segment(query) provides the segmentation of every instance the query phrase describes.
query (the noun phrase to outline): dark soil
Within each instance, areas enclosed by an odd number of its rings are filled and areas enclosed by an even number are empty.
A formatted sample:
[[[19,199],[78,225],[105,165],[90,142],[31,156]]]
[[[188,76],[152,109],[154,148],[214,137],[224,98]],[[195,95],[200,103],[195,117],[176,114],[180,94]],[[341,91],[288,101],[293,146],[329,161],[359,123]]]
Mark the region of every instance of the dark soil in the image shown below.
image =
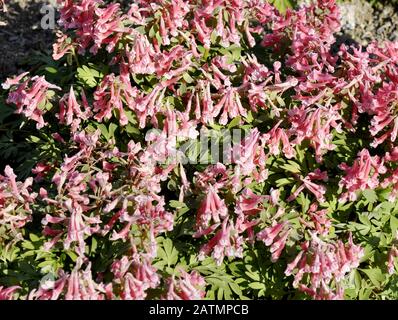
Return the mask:
[[[342,31],[340,35],[342,35],[347,38],[350,38],[359,44],[366,46],[372,41],[376,40],[380,42],[385,40],[394,41],[398,41],[398,9],[391,4],[379,2],[372,7],[367,0],[348,0],[341,4],[340,8],[342,15]]]
[[[23,64],[27,62],[36,51],[44,51],[50,49],[53,41],[54,35],[53,30],[42,30],[40,23],[44,14],[40,13],[42,6],[50,2],[45,0],[9,0],[7,3],[7,12],[0,12],[0,81],[2,81],[8,76],[21,72]]]

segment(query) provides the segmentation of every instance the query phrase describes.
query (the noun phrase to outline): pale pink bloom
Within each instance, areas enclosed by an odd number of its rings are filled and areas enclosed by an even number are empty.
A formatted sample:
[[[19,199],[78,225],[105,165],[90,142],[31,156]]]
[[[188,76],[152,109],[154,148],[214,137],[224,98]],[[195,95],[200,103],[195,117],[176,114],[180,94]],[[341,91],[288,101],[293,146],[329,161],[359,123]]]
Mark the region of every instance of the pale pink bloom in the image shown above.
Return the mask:
[[[251,28],[249,27],[249,23],[248,21],[245,25],[244,31],[246,36],[247,42],[248,40],[249,47],[254,47],[256,45],[256,41],[255,39],[251,33]]]
[[[272,262],[276,262],[279,258],[282,252],[286,245],[286,242],[290,233],[290,230],[286,230],[278,236],[278,237],[273,243],[270,248],[271,256],[271,260]]]
[[[326,192],[326,187],[323,185],[316,184],[311,181],[317,180],[321,180],[326,181],[328,180],[327,173],[328,172],[321,172],[320,169],[316,169],[315,171],[310,173],[305,177],[304,178],[300,177],[300,181],[302,182],[302,185],[297,188],[295,192],[288,197],[287,201],[292,201],[297,198],[298,195],[305,189],[306,189],[315,195],[316,199],[320,202],[325,202],[324,195]]]
[[[209,80],[199,80],[196,88],[195,97],[194,102],[195,100],[195,108],[194,112],[196,119],[206,124],[214,122],[214,117],[217,116],[220,111],[220,109],[218,113],[215,113],[215,108],[211,91],[211,87],[210,89],[211,84]]]
[[[54,140],[60,143],[65,144],[65,140],[63,138],[60,134],[56,132],[57,133],[53,133],[51,136],[55,139]]]
[[[105,5],[101,1],[95,0],[87,0],[75,2],[66,0],[60,9],[60,18],[59,23],[66,29],[75,29],[76,36],[73,40],[78,46],[78,52],[82,54],[89,47],[91,53],[96,54],[105,44],[107,52],[112,52],[118,42],[124,34],[129,34],[131,29],[123,27],[123,22],[127,17],[122,15],[119,9],[120,4],[110,4],[100,8],[100,5]]]
[[[258,84],[266,82],[272,80],[272,73],[266,66],[259,63],[255,55],[248,55],[242,60],[242,64],[245,66],[243,80],[243,84]]]
[[[327,243],[318,238],[317,234],[313,232],[311,241],[304,242],[301,246],[301,250],[293,261],[287,267],[285,273],[288,276],[294,273],[294,280],[293,285],[316,299],[341,299],[343,293],[341,285],[346,275],[353,269],[357,268],[364,253],[364,249],[353,243],[351,234],[347,244],[343,244],[340,240],[336,243]],[[335,289],[331,288],[332,282],[335,282]]]
[[[335,107],[329,108],[319,106],[315,111],[309,110],[304,107],[291,109],[288,113],[290,122],[292,123],[292,128],[289,130],[291,135],[296,137],[292,142],[293,145],[300,144],[305,140],[309,140],[310,144],[315,150],[316,160],[318,163],[322,162],[322,156],[328,151],[335,149],[335,145],[332,144],[332,137],[331,130],[334,128],[337,132],[341,132],[341,123],[338,122],[342,120],[340,114],[338,113],[339,109],[338,104]]]
[[[10,88],[11,86],[20,84],[21,80],[27,75],[30,73],[29,72],[25,72],[13,78],[7,78],[5,82],[2,84],[2,88],[5,90],[11,89]]]
[[[266,135],[265,133],[264,138],[269,149],[269,153],[273,155],[280,155],[280,144],[282,147],[282,151],[288,159],[295,157],[296,153],[291,144],[289,138],[285,129],[279,127],[282,121],[279,121]]]
[[[195,172],[196,182],[196,186],[201,189],[207,191],[209,184],[213,186],[216,191],[220,189],[226,187],[229,181],[229,172],[223,163],[218,163],[214,165],[210,165],[202,172]]]
[[[225,256],[230,257],[243,257],[243,237],[238,235],[239,234],[232,222],[225,218],[221,225],[221,229],[205,244],[200,248],[199,255],[199,259],[202,260],[211,253],[211,255],[216,261],[217,265],[221,265],[222,261],[223,261]]]
[[[198,272],[194,271],[190,273],[185,272],[184,270],[180,270],[180,274],[176,280],[176,276],[171,277],[167,280],[168,290],[165,299],[170,300],[200,300],[204,298],[206,293],[204,289],[206,284],[205,280]]]
[[[163,104],[162,102],[165,92],[165,86],[159,83],[158,85],[155,85],[152,91],[145,96],[142,92],[136,99],[134,105],[129,105],[129,107],[135,111],[139,120],[139,124],[140,128],[144,128],[146,125],[147,117],[151,118],[152,123],[157,127],[157,120],[155,115],[159,112]]]
[[[22,182],[16,180],[16,176],[11,167],[7,165],[4,171],[5,176],[0,175],[0,224],[4,226],[6,235],[10,235],[12,239],[16,241],[21,239],[20,229],[24,227],[29,222],[32,220],[32,215],[31,205],[34,204],[37,194],[31,192],[31,187],[34,179],[31,177]]]
[[[193,19],[192,23],[197,33],[197,38],[203,45],[205,49],[209,49],[211,44],[211,33],[213,30],[207,27],[204,18],[199,17],[198,12],[197,10],[194,15],[194,19]]]
[[[0,2],[1,8],[0,8],[3,12],[7,12],[8,11],[7,8],[6,4],[6,0],[0,0]]]
[[[256,168],[257,153],[259,148],[260,137],[260,133],[257,128],[255,128],[242,140],[241,144],[234,146],[232,150],[232,162],[240,166],[241,168],[241,173],[244,175],[250,175]]]
[[[91,264],[90,262],[84,271],[80,270],[81,266],[78,260],[76,267],[72,271],[67,280],[65,296],[65,300],[105,300],[105,289],[102,284],[98,284],[92,279]]]
[[[134,103],[131,100],[137,96],[136,88],[133,89],[130,84],[130,80],[115,76],[113,73],[105,77],[97,88],[94,94],[93,112],[96,113],[94,117],[97,121],[109,120],[112,116],[113,110],[117,110],[119,115],[119,120],[121,125],[127,125],[128,119],[123,106],[123,99],[128,103]],[[125,85],[127,80],[129,84]]]
[[[37,176],[35,176],[35,181],[38,182],[43,180],[43,179],[50,170],[51,170],[52,166],[48,164],[43,163],[39,163],[32,169],[32,173]]]
[[[318,205],[317,203],[313,203],[310,207],[308,211],[308,214],[310,218],[314,225],[313,227],[320,235],[325,236],[329,233],[330,228],[332,224],[331,220],[327,217],[327,209],[319,210],[318,209]],[[308,224],[307,223],[303,221],[304,224],[308,226]]]
[[[344,163],[340,164],[339,168],[345,171],[345,176],[341,180],[339,184],[340,186],[345,188],[347,191],[340,196],[340,201],[344,201],[348,199],[355,201],[357,197],[356,192],[360,190],[373,189],[379,186],[379,175],[386,173],[387,170],[382,161],[378,156],[370,156],[368,149],[364,149],[358,153],[358,159],[356,159],[351,167]]]
[[[57,40],[53,45],[53,52],[52,56],[54,60],[58,60],[62,58],[66,53],[72,52],[73,48],[73,46],[70,41],[70,38],[68,41],[68,36],[62,33],[62,32],[57,34]]]
[[[202,201],[197,213],[196,220],[196,226],[199,232],[203,229],[208,227],[210,223],[220,223],[220,221],[227,217],[228,213],[228,209],[223,201],[219,196],[216,189],[210,185],[207,190],[207,193],[205,197]]]
[[[72,127],[72,133],[77,131],[80,124],[81,120],[87,120],[91,114],[91,110],[86,106],[84,113],[81,108],[76,99],[75,92],[74,94],[73,86],[71,86],[69,94],[64,96],[59,102],[60,110],[58,116],[61,124],[65,124]]]
[[[276,19],[278,15],[276,8],[269,3],[265,1],[259,0],[251,0],[247,2],[248,10],[248,11],[253,18],[253,19],[258,20],[261,25],[265,25],[267,23],[272,19]]]
[[[394,246],[393,245],[389,252],[388,257],[388,261],[387,265],[389,275],[394,274],[395,268],[394,263],[395,258],[398,257],[398,249]]]
[[[255,237],[254,227],[260,222],[259,213],[264,209],[263,204],[267,196],[262,196],[254,194],[251,190],[246,188],[239,197],[236,201],[235,212],[237,216],[235,226],[236,230],[240,233],[247,232],[248,238],[252,242],[254,241]]]
[[[60,270],[58,279],[53,281],[49,280],[42,282],[38,288],[31,291],[28,296],[28,300],[58,300],[61,295],[66,287],[67,281],[69,275],[62,270]]]
[[[121,15],[119,10],[120,4],[116,3],[113,3],[104,8],[95,7],[95,13],[98,18],[92,29],[92,36],[94,44],[90,49],[90,52],[96,54],[103,44],[107,44],[106,49],[108,52],[112,52],[116,45],[123,35],[129,33],[129,29],[123,27],[123,23]]]
[[[242,193],[237,200],[236,204],[235,211],[242,212],[247,215],[255,215],[261,211],[262,210],[262,206],[261,205],[264,201],[266,197],[267,196],[257,195],[247,188],[245,188]]]
[[[48,100],[47,94],[50,89],[55,89],[62,90],[58,87],[47,82],[44,77],[35,76],[20,83],[20,80],[28,73],[25,73],[13,79],[8,79],[2,87],[16,86],[16,88],[10,92],[7,99],[7,103],[15,104],[17,108],[16,113],[21,114],[28,118],[37,122],[37,128],[39,129],[46,125],[43,116],[45,112],[45,108],[44,107]]]
[[[128,59],[128,63],[130,70],[131,74],[150,74],[154,73],[156,69],[155,50],[150,42],[146,36],[137,32],[133,34],[134,36],[134,41],[131,48],[127,45],[126,48],[126,54]],[[171,59],[169,63],[171,63]]]
[[[134,252],[131,258],[124,256],[119,260],[114,261],[111,267],[111,270],[115,276],[113,280],[114,286],[120,288],[121,293],[120,294],[122,300],[141,300],[145,299],[147,295],[146,292],[149,288],[155,288],[159,285],[160,279],[155,269],[151,264],[149,257],[145,255],[141,255]]]
[[[237,89],[232,87],[228,87],[220,91],[221,98],[218,102],[214,107],[213,116],[215,117],[221,113],[220,120],[219,118],[219,123],[224,125],[227,123],[228,119],[232,119],[238,116],[246,117],[247,113],[242,105],[241,101],[241,97]]]
[[[240,190],[241,178],[243,178],[245,184],[249,184],[254,180],[258,182],[262,182],[266,180],[268,176],[268,171],[265,165],[266,163],[267,157],[264,151],[265,139],[262,137],[257,128],[255,128],[242,140],[240,144],[234,144],[232,148],[227,150],[228,160],[231,154],[231,163],[236,165],[231,181],[232,188],[234,192],[238,192]]]
[[[101,221],[99,217],[90,217],[83,214],[81,205],[74,201],[67,199],[64,204],[71,214],[68,220],[68,229],[67,236],[64,242],[65,249],[69,249],[72,243],[77,242],[78,246],[76,247],[76,251],[79,255],[83,256],[85,251],[85,237],[93,234],[99,231],[99,227],[98,225]],[[90,226],[92,224],[95,226]]]
[[[257,239],[263,241],[266,246],[270,246],[270,250],[272,255],[271,259],[274,263],[278,260],[286,244],[286,241],[290,233],[290,229],[285,228],[288,224],[286,221],[281,223],[277,223],[270,227],[264,229],[257,234]]]
[[[0,300],[13,300],[15,292],[18,290],[21,288],[19,286],[15,286],[7,287],[0,286]]]

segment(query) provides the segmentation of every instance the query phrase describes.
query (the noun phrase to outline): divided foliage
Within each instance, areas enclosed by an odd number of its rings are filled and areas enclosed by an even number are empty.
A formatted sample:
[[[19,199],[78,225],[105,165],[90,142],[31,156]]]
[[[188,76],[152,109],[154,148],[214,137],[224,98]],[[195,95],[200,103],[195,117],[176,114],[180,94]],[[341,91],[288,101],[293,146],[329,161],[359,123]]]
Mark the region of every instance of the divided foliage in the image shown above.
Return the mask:
[[[0,178],[0,299],[384,299],[397,299],[398,162],[398,43],[374,43],[365,48],[336,46],[334,35],[339,29],[339,10],[334,0],[321,0],[293,11],[294,1],[274,1],[279,11],[270,3],[262,0],[138,0],[125,9],[113,1],[87,0],[63,0],[60,9],[60,32],[51,57],[43,55],[35,57],[35,70],[9,79],[4,83],[0,101],[0,164],[4,173]]]

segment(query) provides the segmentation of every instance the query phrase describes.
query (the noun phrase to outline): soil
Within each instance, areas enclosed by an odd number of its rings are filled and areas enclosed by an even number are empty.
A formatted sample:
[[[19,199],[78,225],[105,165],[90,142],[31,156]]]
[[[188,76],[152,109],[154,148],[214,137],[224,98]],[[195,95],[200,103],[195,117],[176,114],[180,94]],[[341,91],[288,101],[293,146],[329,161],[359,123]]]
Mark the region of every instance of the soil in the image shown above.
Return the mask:
[[[21,68],[26,61],[30,59],[35,52],[43,52],[50,49],[54,38],[53,30],[45,30],[41,28],[41,19],[45,15],[39,12],[42,6],[51,2],[50,0],[9,0],[7,3],[7,12],[0,11],[0,81],[4,80],[6,77],[23,71]]]
[[[54,4],[57,0],[7,0],[7,12],[0,12],[0,83],[8,76],[22,72],[24,66],[36,52],[50,52],[52,43],[54,38],[54,30],[42,30],[40,23],[44,14],[40,12],[42,6],[49,3]],[[338,34],[339,42],[356,43],[365,46],[375,39],[379,41],[387,40],[398,41],[398,9],[388,4],[373,7],[365,0],[347,0],[341,4],[342,20],[342,32]],[[304,2],[308,0],[301,0]]]
[[[370,42],[375,40],[379,41],[383,41],[387,40],[392,41],[398,41],[398,9],[390,4],[383,4],[379,2],[372,7],[366,0],[349,0],[340,5],[340,9],[342,16],[342,31],[339,35],[349,38],[363,46],[367,46]]]

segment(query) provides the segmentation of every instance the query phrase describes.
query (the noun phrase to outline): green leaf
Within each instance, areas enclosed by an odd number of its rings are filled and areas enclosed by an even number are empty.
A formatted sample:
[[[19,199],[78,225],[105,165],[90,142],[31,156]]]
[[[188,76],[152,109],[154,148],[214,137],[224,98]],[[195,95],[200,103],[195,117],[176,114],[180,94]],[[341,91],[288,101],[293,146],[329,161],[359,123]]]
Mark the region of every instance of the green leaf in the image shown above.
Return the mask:
[[[293,8],[295,1],[293,0],[271,0],[273,1],[269,1],[275,6],[276,9],[282,13],[285,13],[288,8]]]
[[[29,241],[25,241],[22,243],[22,247],[26,249],[34,250],[35,248],[33,244]]]
[[[376,192],[374,190],[370,189],[367,189],[362,192],[362,193],[364,197],[368,203],[374,203],[376,202],[378,198]]]
[[[259,281],[260,279],[260,277],[258,273],[257,273],[246,271],[245,274],[250,278],[255,281]]]
[[[398,229],[398,220],[395,216],[391,215],[390,220],[390,225],[392,233],[392,235],[395,235]]]
[[[284,164],[281,168],[293,173],[299,173],[301,172],[301,168],[300,165],[293,161],[289,160],[288,159],[288,163]]]
[[[118,127],[115,123],[111,123],[109,126],[109,131],[108,129],[110,139],[114,138],[114,134],[116,130]]]
[[[97,240],[93,237],[92,236],[91,243],[91,249],[90,251],[91,253],[95,253],[96,250],[98,245]]]
[[[29,237],[32,242],[38,242],[40,239],[38,236],[32,233],[31,234],[30,232]]]
[[[295,182],[294,178],[282,178],[275,181],[278,188],[285,185],[290,184]]]
[[[107,141],[110,140],[110,135],[107,128],[104,124],[97,124],[97,128],[99,129],[101,133]]]
[[[169,203],[170,207],[178,209],[186,207],[186,204],[184,202],[180,202],[175,200],[171,200]]]
[[[77,69],[77,73],[76,76],[77,78],[82,84],[92,88],[96,87],[98,85],[99,81],[103,76],[103,74],[99,71],[95,69],[91,68],[87,66],[81,66],[83,67]]]
[[[228,129],[231,129],[239,125],[241,121],[241,117],[239,116],[235,117],[230,123],[229,122]]]
[[[169,267],[176,264],[178,260],[178,253],[177,249],[173,246],[173,243],[171,239],[168,238],[163,240],[163,247],[166,259],[167,264]]]
[[[236,294],[241,298],[242,294],[242,291],[238,284],[237,284],[234,282],[230,282],[229,285],[232,291]]]
[[[248,111],[247,114],[246,118],[246,122],[251,123],[252,123],[254,119],[253,115],[251,111]]]
[[[377,268],[369,269],[358,269],[361,271],[365,273],[373,284],[377,287],[380,287],[382,282],[385,280],[385,276],[382,272],[380,268],[376,267]]]
[[[182,75],[184,76],[182,76],[186,83],[190,84],[194,82],[195,80],[190,76],[188,72],[186,72]]]
[[[264,283],[256,282],[251,282],[253,283],[249,283],[248,286],[253,289],[257,290],[261,290],[265,289],[265,285]]]
[[[77,262],[76,261],[78,257],[75,252],[71,251],[72,250],[67,250],[66,253],[71,259],[73,262]]]
[[[45,69],[48,73],[52,74],[56,74],[58,71],[56,68],[52,67],[46,67]]]

